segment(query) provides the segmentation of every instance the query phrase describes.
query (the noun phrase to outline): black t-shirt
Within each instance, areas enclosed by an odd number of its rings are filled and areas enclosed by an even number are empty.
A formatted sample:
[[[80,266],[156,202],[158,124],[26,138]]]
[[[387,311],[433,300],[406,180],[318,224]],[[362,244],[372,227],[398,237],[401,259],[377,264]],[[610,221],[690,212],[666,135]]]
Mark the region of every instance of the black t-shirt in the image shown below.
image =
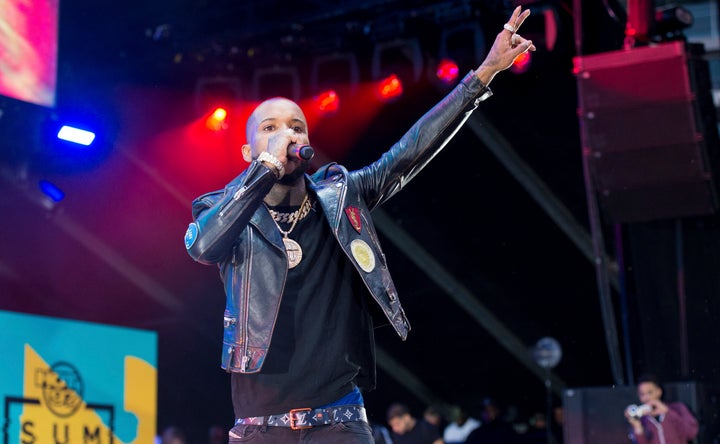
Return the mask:
[[[234,410],[237,418],[283,413],[295,408],[314,408],[333,402],[350,392],[355,385],[366,391],[375,387],[374,339],[372,324],[367,306],[368,293],[352,264],[342,252],[323,215],[319,204],[315,202],[312,210],[287,236],[300,244],[303,256],[301,262],[289,271],[270,348],[261,372],[254,374],[233,373],[231,381]],[[298,207],[277,207],[275,211],[292,212]],[[289,224],[280,224],[283,230],[289,230]]]

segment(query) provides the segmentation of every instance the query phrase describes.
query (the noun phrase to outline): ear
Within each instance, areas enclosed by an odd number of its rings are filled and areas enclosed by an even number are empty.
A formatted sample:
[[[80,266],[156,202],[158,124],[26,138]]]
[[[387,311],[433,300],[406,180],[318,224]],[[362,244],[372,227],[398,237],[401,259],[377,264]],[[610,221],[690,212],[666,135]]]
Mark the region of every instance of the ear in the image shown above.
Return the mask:
[[[242,146],[242,150],[243,158],[244,160],[249,163],[253,161],[252,157],[251,148],[249,144],[245,144]]]

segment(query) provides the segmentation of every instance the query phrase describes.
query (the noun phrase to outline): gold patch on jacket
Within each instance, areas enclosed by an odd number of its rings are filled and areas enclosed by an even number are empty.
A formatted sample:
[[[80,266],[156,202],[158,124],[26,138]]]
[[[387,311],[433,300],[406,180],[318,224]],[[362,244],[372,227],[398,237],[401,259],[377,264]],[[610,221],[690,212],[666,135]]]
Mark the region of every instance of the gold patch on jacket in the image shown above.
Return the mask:
[[[358,239],[356,239],[351,242],[351,253],[362,270],[369,273],[375,268],[375,256],[370,246],[365,241]]]

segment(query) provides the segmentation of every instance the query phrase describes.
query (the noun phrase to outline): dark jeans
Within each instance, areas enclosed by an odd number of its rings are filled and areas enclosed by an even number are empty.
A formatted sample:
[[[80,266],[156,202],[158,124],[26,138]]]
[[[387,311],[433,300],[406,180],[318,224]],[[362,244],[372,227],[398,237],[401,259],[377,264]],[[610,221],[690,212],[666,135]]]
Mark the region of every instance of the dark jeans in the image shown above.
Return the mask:
[[[291,443],[306,444],[374,444],[371,428],[368,423],[360,421],[338,423],[299,430],[294,430],[289,427],[283,427],[259,425],[237,425],[230,430],[229,444],[250,443],[281,444]]]

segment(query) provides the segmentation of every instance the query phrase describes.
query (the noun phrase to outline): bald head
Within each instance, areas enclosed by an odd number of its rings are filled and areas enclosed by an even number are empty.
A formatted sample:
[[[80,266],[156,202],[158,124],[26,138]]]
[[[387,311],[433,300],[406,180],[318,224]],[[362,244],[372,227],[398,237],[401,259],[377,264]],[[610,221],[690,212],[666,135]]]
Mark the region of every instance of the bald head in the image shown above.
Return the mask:
[[[304,113],[298,104],[291,100],[283,97],[274,97],[261,102],[253,111],[248,119],[246,126],[246,140],[252,145],[255,139],[256,134],[259,129],[261,123],[265,121],[277,120],[283,116],[293,116],[289,118],[302,124],[306,129],[307,123]]]

